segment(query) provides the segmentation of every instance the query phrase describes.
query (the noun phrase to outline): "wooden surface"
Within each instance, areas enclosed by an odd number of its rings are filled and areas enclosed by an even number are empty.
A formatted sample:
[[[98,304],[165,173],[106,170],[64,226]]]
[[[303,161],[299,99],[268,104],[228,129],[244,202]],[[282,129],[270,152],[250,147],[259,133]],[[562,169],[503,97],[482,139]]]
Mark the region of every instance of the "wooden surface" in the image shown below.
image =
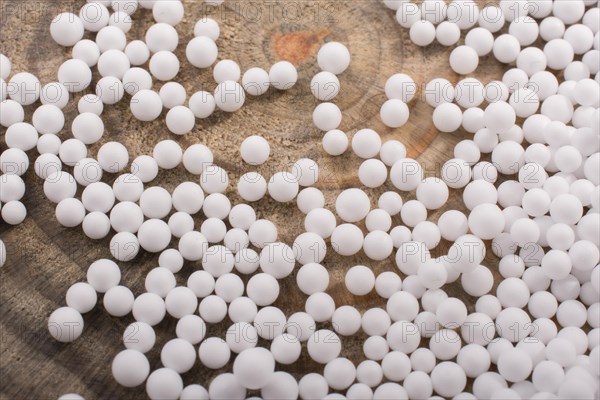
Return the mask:
[[[331,40],[347,44],[353,57],[350,68],[340,76],[341,92],[335,101],[343,111],[342,129],[351,136],[358,129],[368,127],[377,130],[384,140],[397,139],[406,144],[410,156],[419,158],[428,176],[439,175],[439,166],[452,156],[454,143],[472,136],[462,131],[451,134],[437,134],[431,123],[432,110],[422,99],[422,89],[410,105],[411,115],[408,123],[398,130],[385,127],[379,119],[379,108],[385,100],[383,85],[392,73],[403,72],[412,76],[421,89],[432,78],[443,76],[455,83],[459,78],[448,68],[449,49],[436,44],[424,49],[411,44],[407,31],[398,27],[393,14],[379,0],[266,2],[227,1],[223,7],[209,7],[200,2],[186,1],[186,19],[177,26],[181,41],[177,51],[182,67],[177,79],[187,88],[188,96],[198,89],[214,89],[211,70],[196,70],[185,61],[185,45],[193,36],[194,21],[207,14],[220,22],[219,59],[235,59],[244,70],[256,66],[268,69],[272,63],[282,59],[292,60],[299,70],[299,83],[287,92],[270,91],[260,98],[248,99],[242,110],[233,114],[216,113],[207,120],[198,120],[193,132],[183,138],[169,134],[164,124],[164,116],[149,124],[133,120],[128,107],[128,96],[118,105],[105,107],[103,118],[107,129],[101,142],[89,148],[89,154],[94,157],[100,144],[113,139],[127,145],[131,157],[149,153],[159,139],[176,139],[184,148],[196,142],[211,146],[218,164],[230,172],[229,194],[239,203],[234,186],[238,176],[253,169],[239,161],[239,145],[248,135],[259,134],[269,139],[272,151],[270,160],[258,170],[267,177],[305,156],[318,160],[322,177],[317,186],[325,192],[328,207],[332,210],[336,194],[343,188],[360,185],[355,174],[361,161],[349,151],[335,159],[322,151],[321,134],[311,123],[312,110],[317,103],[309,90],[310,79],[318,70],[315,56],[320,44]],[[64,393],[77,392],[89,399],[145,399],[145,388],[123,389],[114,382],[109,369],[113,356],[124,347],[120,341],[124,328],[134,319],[130,316],[120,319],[107,316],[101,304],[85,316],[85,334],[73,344],[61,344],[49,338],[46,319],[55,308],[65,305],[64,294],[71,284],[84,280],[88,265],[98,258],[109,257],[108,240],[93,241],[85,237],[80,228],[64,229],[54,220],[53,205],[43,196],[42,183],[30,168],[25,177],[28,191],[23,199],[29,214],[24,223],[16,227],[0,226],[0,238],[7,244],[8,260],[0,274],[0,396],[4,399],[54,399]],[[85,1],[1,0],[2,28],[0,51],[11,58],[14,72],[31,71],[44,83],[56,80],[57,67],[70,57],[70,51],[55,44],[48,33],[50,20],[60,11],[77,10]],[[350,304],[361,310],[385,306],[385,301],[374,294],[360,298],[348,294],[343,283],[344,274],[352,265],[367,264],[376,271],[397,270],[392,257],[384,262],[372,262],[362,254],[347,259],[336,255],[330,248],[324,263],[332,275],[329,290],[338,305]],[[280,240],[289,243],[303,230],[303,216],[293,204],[278,204],[267,197],[253,205],[261,217],[272,219],[279,228]],[[157,255],[142,253],[131,263],[121,263],[123,282],[137,294],[142,293],[145,274],[157,265]],[[281,295],[275,304],[288,314],[304,309],[305,296],[295,286],[295,274],[281,281]],[[149,354],[152,370],[160,367],[159,351],[165,342],[174,336],[175,320],[168,318],[156,327],[159,340]],[[153,185],[162,185],[171,190],[181,181],[198,179],[181,168],[161,173]],[[207,370],[197,361],[194,369],[184,375],[185,384],[198,383],[208,386],[212,377],[232,367],[217,371]],[[363,359],[362,350],[363,334],[343,339],[342,355],[357,362]],[[151,12],[141,9],[133,16],[134,25],[127,38],[142,38],[152,22]],[[490,56],[483,58],[475,76],[486,82],[500,77],[501,67]],[[299,377],[310,372],[322,372],[322,366],[311,361],[304,350],[300,361],[293,366],[280,368]],[[70,123],[77,114],[78,93],[65,109],[67,123],[59,136],[64,140],[70,137]],[[455,283],[449,286],[449,293],[466,301],[472,311],[474,301]],[[453,190],[447,208],[463,209],[460,191]],[[177,277],[181,285],[199,264],[187,263]],[[223,335],[230,320],[208,329],[208,336]],[[389,183],[376,190],[366,190],[375,205],[378,194],[394,188]],[[486,262],[494,271],[498,260],[489,255]],[[29,122],[35,105],[26,108],[26,118]],[[441,254],[449,245],[443,242],[434,253]],[[443,210],[431,213],[430,219],[435,222]],[[414,197],[414,193],[401,193],[405,201]],[[195,216],[197,229],[203,217]],[[399,217],[394,217],[394,225],[401,224]],[[34,150],[30,155],[32,162],[37,155]],[[7,146],[0,140],[1,151]],[[0,137],[7,130],[0,128]]]

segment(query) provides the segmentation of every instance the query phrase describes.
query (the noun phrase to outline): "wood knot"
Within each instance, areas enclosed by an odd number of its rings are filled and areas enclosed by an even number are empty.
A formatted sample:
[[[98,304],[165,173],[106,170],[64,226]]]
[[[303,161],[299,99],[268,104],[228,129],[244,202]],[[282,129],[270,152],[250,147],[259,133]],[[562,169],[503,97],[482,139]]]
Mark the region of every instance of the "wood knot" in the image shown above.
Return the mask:
[[[325,37],[331,33],[330,29],[324,28],[316,32],[314,31],[300,31],[285,33],[280,33],[273,36],[273,45],[275,53],[279,59],[288,61],[296,65],[298,65],[314,55],[318,50],[323,42]]]

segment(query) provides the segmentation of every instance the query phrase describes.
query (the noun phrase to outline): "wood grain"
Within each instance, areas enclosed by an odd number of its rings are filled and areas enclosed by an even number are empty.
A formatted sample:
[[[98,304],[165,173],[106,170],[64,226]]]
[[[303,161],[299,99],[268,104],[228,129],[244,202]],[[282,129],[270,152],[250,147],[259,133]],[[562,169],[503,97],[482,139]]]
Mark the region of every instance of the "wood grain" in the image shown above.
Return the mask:
[[[252,169],[239,161],[239,145],[248,135],[261,134],[269,140],[273,154],[268,162],[258,169],[265,177],[288,167],[296,160],[307,156],[319,161],[322,179],[316,186],[323,190],[330,210],[338,192],[344,188],[359,185],[356,175],[360,160],[349,151],[335,159],[323,152],[320,142],[322,135],[311,123],[312,110],[317,103],[309,90],[310,79],[318,70],[315,54],[322,43],[336,40],[347,44],[353,57],[350,69],[340,76],[342,91],[335,101],[343,111],[342,129],[351,136],[357,129],[369,127],[378,131],[384,140],[397,139],[406,144],[410,157],[417,157],[429,175],[439,175],[440,164],[452,157],[453,145],[472,136],[461,130],[452,134],[437,133],[431,122],[432,109],[422,100],[422,89],[410,105],[411,115],[408,123],[398,130],[385,127],[378,118],[379,108],[385,99],[383,85],[389,76],[400,71],[412,76],[421,89],[432,78],[444,76],[454,83],[460,78],[448,69],[448,49],[436,44],[424,49],[414,46],[395,20],[393,13],[377,0],[330,1],[254,2],[227,0],[224,6],[213,7],[187,0],[185,20],[177,27],[181,39],[177,52],[183,65],[177,80],[185,86],[189,94],[201,89],[214,90],[211,70],[196,70],[185,61],[185,45],[193,36],[194,22],[207,14],[221,23],[220,59],[232,58],[245,69],[257,66],[267,69],[277,60],[288,59],[297,66],[300,78],[296,87],[284,93],[271,89],[262,97],[249,99],[241,111],[233,114],[218,113],[198,123],[190,135],[175,138],[166,129],[163,116],[153,123],[141,123],[132,117],[126,99],[117,105],[104,107],[105,135],[101,142],[88,149],[94,157],[100,144],[114,139],[127,145],[131,157],[149,153],[158,141],[169,138],[177,140],[184,148],[196,142],[211,146],[218,164],[229,170],[231,182]],[[73,344],[60,344],[50,338],[46,327],[48,314],[65,303],[64,294],[71,284],[84,280],[88,265],[98,258],[109,257],[108,238],[96,242],[86,238],[79,229],[65,229],[54,220],[53,205],[43,196],[42,183],[30,169],[26,176],[27,192],[23,200],[30,214],[23,224],[15,227],[0,226],[0,236],[8,248],[8,261],[0,273],[0,396],[4,399],[52,399],[69,392],[81,393],[87,399],[145,399],[144,388],[126,389],[117,386],[110,373],[110,364],[115,354],[123,348],[120,338],[125,327],[134,319],[130,316],[120,319],[108,316],[101,305],[85,316],[85,334]],[[14,72],[31,71],[44,83],[56,80],[57,67],[70,57],[70,50],[57,46],[48,35],[49,22],[59,11],[78,10],[84,1],[0,0],[2,19],[0,51],[11,58]],[[338,305],[350,304],[362,311],[372,307],[385,307],[385,301],[374,294],[360,298],[348,294],[343,283],[344,274],[352,265],[365,264],[379,272],[396,269],[393,259],[375,263],[361,255],[345,259],[329,251],[324,263],[332,275],[329,290]],[[254,204],[259,216],[271,219],[278,225],[281,240],[290,244],[303,229],[303,216],[293,204],[284,205],[266,198]],[[128,264],[121,263],[123,282],[140,295],[146,273],[157,265],[157,256],[144,253]],[[294,274],[281,281],[281,295],[275,304],[288,314],[304,308],[305,296],[296,288]],[[149,356],[153,370],[160,367],[160,348],[174,335],[175,321],[169,317],[157,327],[158,341]],[[161,173],[153,185],[162,185],[171,190],[181,181],[198,179],[181,168]],[[197,362],[195,368],[184,376],[185,384],[198,383],[208,386],[212,378],[232,366],[219,371],[208,370]],[[343,338],[343,355],[357,362],[363,359],[362,346],[365,335]],[[151,12],[141,9],[133,16],[134,25],[127,39],[141,38],[152,22]],[[499,78],[503,67],[487,56],[474,76],[485,82]],[[309,372],[322,372],[322,366],[313,363],[304,351],[301,360],[292,367],[280,367],[298,378]],[[60,138],[70,138],[70,123],[76,115],[77,94],[65,110],[66,124]],[[473,301],[456,283],[448,288],[451,294],[464,300],[473,310]],[[464,210],[460,191],[452,190],[447,207]],[[182,285],[199,264],[187,263],[176,278]],[[210,327],[207,335],[223,335],[230,321]],[[388,184],[376,190],[366,189],[375,206],[378,194],[394,188]],[[233,183],[228,190],[235,204],[240,202]],[[485,262],[495,271],[498,260],[489,255]],[[35,106],[29,106],[25,118],[29,121]],[[442,210],[430,214],[431,221],[436,221]],[[405,201],[414,197],[414,193],[401,193]],[[442,243],[436,253],[446,250],[448,243]],[[196,215],[197,229],[203,219]],[[394,226],[402,222],[395,216]],[[0,150],[7,148],[2,139]]]

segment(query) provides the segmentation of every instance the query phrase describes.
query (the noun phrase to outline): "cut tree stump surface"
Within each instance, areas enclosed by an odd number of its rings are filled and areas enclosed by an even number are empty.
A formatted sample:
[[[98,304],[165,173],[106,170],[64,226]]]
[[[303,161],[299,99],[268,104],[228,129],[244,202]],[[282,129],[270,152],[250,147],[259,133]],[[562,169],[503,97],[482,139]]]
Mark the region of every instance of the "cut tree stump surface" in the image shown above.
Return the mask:
[[[100,145],[112,140],[126,144],[132,161],[138,155],[151,154],[155,144],[164,139],[177,140],[184,149],[195,143],[203,143],[213,150],[216,163],[231,173],[228,192],[233,204],[242,202],[235,190],[238,176],[256,169],[241,162],[239,146],[247,136],[264,135],[271,145],[271,158],[257,170],[268,179],[275,172],[288,169],[297,159],[308,157],[319,162],[321,178],[316,186],[325,193],[327,208],[334,210],[335,198],[342,189],[361,186],[356,175],[361,161],[350,149],[342,156],[332,158],[321,149],[322,133],[312,125],[312,111],[318,103],[309,91],[310,79],[319,71],[315,55],[324,42],[338,41],[347,45],[353,58],[349,69],[339,76],[342,91],[334,101],[344,113],[341,128],[351,137],[359,128],[374,128],[385,140],[401,140],[407,147],[409,156],[418,159],[429,176],[439,176],[440,165],[452,157],[455,143],[473,136],[462,129],[452,134],[436,132],[431,120],[432,108],[424,102],[424,85],[433,78],[444,77],[455,83],[462,78],[451,71],[447,62],[451,49],[435,44],[421,49],[410,42],[408,31],[398,26],[394,13],[377,0],[268,2],[226,1],[223,6],[211,7],[199,1],[185,1],[186,19],[176,27],[181,39],[176,52],[182,64],[176,80],[185,86],[188,96],[201,89],[213,91],[215,86],[211,69],[197,70],[185,59],[185,46],[193,36],[194,23],[206,14],[220,22],[219,59],[234,59],[244,71],[254,66],[269,69],[273,63],[285,59],[297,65],[299,81],[291,90],[280,92],[271,88],[263,97],[248,98],[241,111],[231,114],[220,112],[198,122],[191,133],[180,138],[167,131],[163,115],[151,124],[135,120],[129,109],[129,95],[117,105],[104,107],[105,134],[100,142],[89,147],[89,155],[95,157]],[[113,318],[104,311],[100,294],[97,308],[84,315],[85,327],[82,337],[70,344],[60,344],[49,336],[46,319],[54,309],[65,305],[65,292],[74,282],[85,281],[88,265],[100,258],[110,258],[110,236],[97,242],[85,237],[80,227],[69,229],[61,227],[54,217],[54,205],[43,196],[43,182],[34,175],[33,163],[38,153],[30,151],[30,167],[24,178],[28,189],[23,199],[29,215],[21,225],[10,227],[1,222],[0,237],[7,246],[7,262],[0,272],[0,392],[3,399],[55,399],[63,393],[78,393],[89,399],[131,399],[146,398],[144,385],[130,390],[119,386],[111,375],[112,358],[124,348],[120,337],[133,317]],[[57,13],[67,11],[77,12],[86,1],[1,0],[2,34],[0,38],[0,51],[11,59],[14,73],[28,71],[37,75],[43,84],[57,80],[57,67],[71,57],[71,49],[58,46],[49,35],[50,22]],[[382,262],[372,262],[362,252],[353,257],[340,257],[330,249],[323,263],[331,273],[329,290],[338,307],[347,303],[362,311],[375,307],[385,308],[386,301],[373,293],[363,297],[352,296],[343,285],[346,271],[354,265],[368,265],[376,272],[397,271],[393,256]],[[397,130],[383,126],[378,111],[386,99],[383,88],[388,77],[399,72],[408,74],[418,83],[418,94],[409,105],[411,114],[407,124]],[[271,219],[278,227],[280,240],[289,244],[303,231],[303,215],[293,203],[283,205],[267,197],[253,204],[259,217]],[[157,266],[158,255],[142,252],[130,263],[121,263],[122,281],[138,295],[143,293],[146,273]],[[296,286],[295,273],[280,282],[281,292],[276,304],[288,315],[304,309],[306,297]],[[160,350],[165,342],[175,337],[175,319],[168,317],[156,327],[157,343],[148,354],[152,370],[160,368]],[[182,167],[163,172],[147,186],[162,185],[172,191],[181,181],[198,181]],[[199,383],[207,387],[213,377],[231,369],[232,362],[219,371],[208,370],[197,361],[192,371],[183,375],[185,384]],[[491,56],[483,57],[474,76],[485,83],[501,77],[503,67]],[[277,366],[299,378],[309,372],[322,373],[323,366],[312,361],[304,349],[300,360],[292,366]],[[127,40],[142,39],[153,20],[150,10],[140,9],[133,15],[134,23]],[[364,359],[361,347],[366,337],[363,333],[343,338],[342,355],[358,362]],[[81,93],[74,95],[65,110],[66,124],[59,136],[63,141],[71,137],[70,129]],[[450,199],[444,209],[429,213],[433,223],[447,208],[465,211],[461,190],[451,190]],[[451,296],[460,297],[473,312],[475,299],[465,294],[458,282],[445,288]],[[176,278],[180,286],[200,264],[187,262]],[[373,209],[380,194],[395,188],[388,182],[378,190],[363,188],[371,196]],[[223,336],[231,321],[208,327],[207,336]],[[498,260],[489,249],[485,263],[496,273]],[[26,108],[26,122],[30,122],[37,103]],[[443,241],[433,254],[438,255],[447,250],[449,244]],[[414,198],[414,192],[402,193],[404,201]],[[117,178],[105,173],[108,184]],[[197,230],[203,217],[195,215]],[[401,224],[400,217],[393,217],[394,226]],[[92,88],[99,78],[95,70]],[[161,82],[155,82],[154,90],[161,88]],[[1,139],[0,151],[7,148]],[[0,137],[7,130],[0,127]]]

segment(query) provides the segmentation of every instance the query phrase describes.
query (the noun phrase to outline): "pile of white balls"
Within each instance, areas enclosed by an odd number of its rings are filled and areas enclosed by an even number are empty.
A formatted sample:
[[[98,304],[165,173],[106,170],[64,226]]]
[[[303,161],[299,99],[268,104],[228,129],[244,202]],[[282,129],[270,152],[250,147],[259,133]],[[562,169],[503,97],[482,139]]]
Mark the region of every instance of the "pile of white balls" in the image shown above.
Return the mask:
[[[130,159],[129,149],[119,142],[105,142],[93,158],[86,147],[103,139],[102,109],[130,96],[130,111],[139,121],[154,121],[166,107],[166,128],[177,136],[192,132],[197,118],[208,118],[216,108],[231,113],[243,107],[246,97],[292,88],[299,78],[294,65],[282,60],[267,70],[254,67],[242,74],[236,61],[218,58],[219,24],[210,18],[200,19],[186,48],[187,61],[196,68],[213,68],[216,90],[188,95],[181,84],[172,81],[179,72],[177,24],[184,18],[184,5],[179,1],[88,1],[78,15],[63,12],[52,21],[50,33],[58,44],[72,48],[73,57],[60,66],[57,81],[42,86],[35,76],[25,72],[12,75],[9,58],[0,55],[1,90],[0,117],[8,149],[0,155],[0,198],[2,220],[14,226],[25,219],[23,174],[29,169],[29,152],[36,148],[40,156],[32,164],[48,199],[56,205],[56,220],[67,229],[81,226],[85,236],[96,240],[110,236],[110,259],[100,259],[88,266],[87,281],[73,284],[66,293],[66,306],[53,311],[48,320],[49,333],[59,342],[71,342],[83,335],[84,315],[95,307],[100,293],[106,313],[116,317],[134,316],[123,335],[124,350],[116,355],[111,368],[115,381],[126,388],[144,385],[150,399],[245,399],[248,391],[259,391],[262,399],[593,399],[599,397],[600,357],[600,42],[600,12],[594,0],[504,0],[481,9],[471,0],[423,0],[420,5],[404,0],[383,0],[416,45],[457,45],[464,30],[465,41],[450,52],[450,68],[462,76],[477,70],[480,58],[490,54],[508,67],[502,79],[485,83],[466,76],[455,85],[439,77],[425,84],[422,98],[433,107],[433,125],[441,132],[465,131],[474,137],[460,141],[437,175],[426,177],[424,166],[407,156],[407,148],[397,140],[384,141],[374,129],[364,128],[349,136],[340,129],[343,113],[332,101],[340,94],[340,76],[350,67],[350,51],[340,42],[325,43],[316,57],[321,71],[312,78],[309,89],[320,102],[311,114],[315,127],[324,132],[322,147],[331,156],[343,155],[349,146],[361,162],[357,175],[362,187],[341,190],[330,211],[319,188],[319,164],[301,157],[287,170],[265,177],[255,170],[244,173],[234,184],[245,203],[230,204],[230,173],[215,164],[212,150],[198,143],[183,150],[175,139],[157,142],[152,154]],[[388,262],[392,267],[376,276],[368,264],[348,267],[343,284],[354,297],[375,294],[386,303],[362,312],[350,304],[338,304],[326,291],[334,284],[324,263],[328,250],[347,257],[363,252],[372,263]],[[385,126],[398,129],[408,122],[409,104],[419,93],[416,81],[400,72],[387,79],[380,117]],[[290,245],[279,240],[277,226],[267,219],[259,219],[252,204],[268,195],[278,203],[294,202],[304,215],[304,230]],[[145,276],[145,293],[136,294],[122,284],[119,263],[133,262],[140,252],[159,253],[158,265]],[[293,279],[306,298],[305,309],[288,316],[276,306],[282,279]],[[168,317],[177,318],[176,337],[162,345],[161,368],[152,371],[146,355],[156,344],[155,326]],[[94,93],[79,98],[79,114],[71,123],[73,138],[61,142],[57,135],[65,127],[64,108],[72,96],[91,86],[94,65],[101,76]],[[271,147],[258,135],[244,139],[239,156],[253,169],[269,161]],[[161,170],[182,166],[198,180],[180,183],[172,192],[151,184]],[[197,358],[205,369],[223,369],[232,361],[232,371],[222,373],[206,385],[184,385],[181,375],[197,367]],[[143,39],[126,42],[137,8],[151,9],[155,22]],[[343,337],[365,332],[364,361],[356,364],[344,356]],[[297,378],[279,368],[296,362],[304,351],[323,367]],[[468,213],[448,209],[433,223],[428,214],[445,206],[452,190],[460,190]],[[444,288],[455,281],[473,299],[474,312],[460,299],[449,295]],[[208,325],[231,321],[224,337],[208,336]],[[490,250],[499,260],[499,284],[485,260]],[[186,263],[198,268],[179,286],[177,275]],[[394,189],[380,194],[374,208],[370,189],[383,187],[389,180]],[[27,124],[22,106],[40,104]],[[0,267],[7,258],[5,245],[0,240]],[[82,39],[85,30],[96,33],[95,41]],[[159,92],[153,90],[153,80],[165,81]],[[116,178],[111,186],[101,180],[107,175]],[[444,240],[451,243],[445,252],[437,246]],[[259,338],[270,342],[269,348],[259,345]],[[82,399],[70,393],[60,399]],[[203,221],[196,230],[195,216]]]

